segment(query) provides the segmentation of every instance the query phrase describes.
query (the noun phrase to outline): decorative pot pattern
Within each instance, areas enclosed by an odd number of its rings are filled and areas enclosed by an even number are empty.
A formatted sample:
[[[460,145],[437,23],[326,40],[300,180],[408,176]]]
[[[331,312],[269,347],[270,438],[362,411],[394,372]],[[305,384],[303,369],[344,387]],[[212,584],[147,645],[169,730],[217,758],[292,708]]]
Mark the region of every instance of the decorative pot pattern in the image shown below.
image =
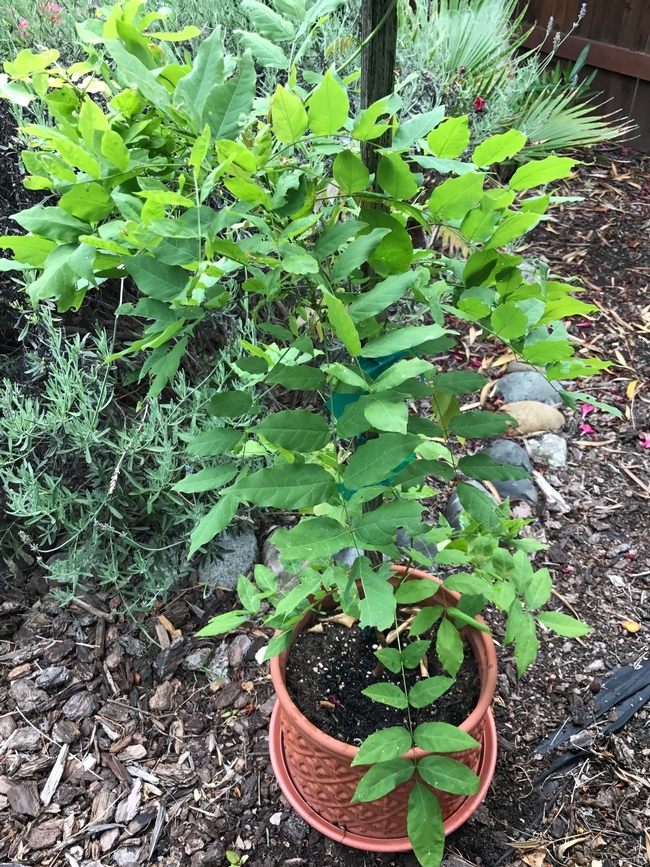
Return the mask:
[[[368,768],[349,766],[358,749],[328,736],[307,720],[294,704],[286,691],[285,676],[289,649],[271,661],[271,671],[281,711],[282,747],[287,770],[296,789],[309,807],[326,821],[351,833],[379,839],[403,838],[406,834],[406,816],[408,797],[415,780],[399,787],[380,800],[352,805],[350,801],[358,782]],[[482,744],[485,726],[496,683],[496,656],[491,636],[466,626],[461,632],[468,642],[478,663],[481,691],[477,707],[460,727]],[[466,802],[466,796],[439,792],[432,788],[439,800],[445,821]],[[482,746],[450,755],[476,772],[482,760]],[[441,588],[423,605],[444,604],[449,606],[457,604],[458,595]],[[412,569],[410,575],[415,578],[434,578],[426,573]],[[296,635],[309,624],[307,618],[296,627]],[[412,757],[422,757],[428,754],[420,750],[413,750]],[[404,567],[394,567],[396,571],[402,571]]]

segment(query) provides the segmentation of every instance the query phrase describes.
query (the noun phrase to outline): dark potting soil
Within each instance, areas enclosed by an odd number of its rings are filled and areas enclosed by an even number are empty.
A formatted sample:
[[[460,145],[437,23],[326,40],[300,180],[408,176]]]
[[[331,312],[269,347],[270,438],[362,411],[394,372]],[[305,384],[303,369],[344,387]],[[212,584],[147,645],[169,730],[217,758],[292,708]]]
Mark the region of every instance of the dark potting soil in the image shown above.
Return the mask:
[[[394,683],[402,687],[401,675],[386,670],[378,679],[371,674],[379,662],[373,652],[378,646],[374,637],[366,639],[359,628],[350,628],[334,623],[323,623],[323,633],[304,630],[293,645],[289,654],[286,679],[288,691],[293,701],[307,719],[327,734],[344,742],[357,745],[378,729],[407,724],[407,712],[374,701],[362,694],[362,690],[375,683]],[[459,671],[454,685],[432,705],[419,709],[411,709],[411,717],[414,724],[436,719],[459,726],[475,708],[481,690],[476,660],[467,647],[464,663]],[[434,649],[430,649],[428,656],[429,676],[448,676],[436,658]],[[421,679],[418,668],[406,672],[407,689]],[[435,643],[435,628],[423,638],[432,639],[432,648]]]

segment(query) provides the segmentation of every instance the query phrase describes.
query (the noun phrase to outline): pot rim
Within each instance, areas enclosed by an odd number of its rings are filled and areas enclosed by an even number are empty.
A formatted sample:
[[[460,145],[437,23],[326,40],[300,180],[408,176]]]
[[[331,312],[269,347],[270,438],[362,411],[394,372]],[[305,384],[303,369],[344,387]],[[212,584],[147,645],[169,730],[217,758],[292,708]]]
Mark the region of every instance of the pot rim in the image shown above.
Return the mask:
[[[291,698],[286,687],[283,665],[287,660],[291,645],[282,653],[272,658],[270,665],[273,685],[282,710],[305,734],[331,753],[343,755],[351,762],[358,751],[359,747],[340,741],[328,735],[308,720],[295,704]],[[469,734],[488,713],[495,692],[497,679],[497,663],[495,647],[491,635],[467,625],[464,629],[477,659],[483,654],[487,663],[483,666],[479,665],[479,675],[481,679],[481,687],[478,701],[473,711],[458,727]],[[455,605],[460,598],[460,594],[443,587],[440,579],[422,570],[408,569],[409,576],[420,579],[425,578],[437,583],[439,587],[435,592],[441,591]],[[415,746],[406,754],[411,758],[416,760],[432,754]],[[405,566],[393,565],[392,570],[403,574],[408,570]]]

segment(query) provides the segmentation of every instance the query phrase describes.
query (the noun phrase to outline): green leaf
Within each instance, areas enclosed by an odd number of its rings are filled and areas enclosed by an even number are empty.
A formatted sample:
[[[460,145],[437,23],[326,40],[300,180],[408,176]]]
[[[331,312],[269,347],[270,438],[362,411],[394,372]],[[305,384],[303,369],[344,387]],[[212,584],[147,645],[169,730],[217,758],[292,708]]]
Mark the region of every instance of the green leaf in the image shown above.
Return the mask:
[[[514,624],[515,660],[520,678],[526,670],[536,660],[539,643],[536,634],[535,620],[530,614],[523,612],[520,602],[516,599],[511,607],[508,619],[508,631],[511,626],[511,619],[514,619]],[[520,613],[513,618],[513,612],[516,606]]]
[[[254,183],[239,177],[225,179],[223,183],[226,188],[237,198],[254,206],[260,205],[269,211],[273,209],[271,198],[266,190]],[[317,270],[317,264],[314,260],[313,265],[313,270]],[[232,244],[234,242],[222,241],[222,243],[228,243]]]
[[[239,501],[237,497],[225,494],[219,501],[202,519],[190,535],[190,548],[187,555],[188,559],[199,549],[227,527],[237,512]]]
[[[532,160],[519,167],[510,180],[509,187],[514,190],[525,190],[555,181],[569,176],[573,168],[579,161],[566,157],[549,156],[541,160]]]
[[[531,581],[525,591],[524,598],[526,605],[529,609],[534,610],[539,608],[547,603],[551,597],[552,585],[552,581],[548,568],[543,568],[535,572]]]
[[[283,70],[289,68],[290,62],[282,48],[265,37],[258,34],[246,32],[242,34],[241,41],[244,48],[249,49],[257,61],[259,65],[265,68],[274,68]]]
[[[195,38],[199,36],[201,32],[198,27],[191,25],[187,25],[182,30],[171,32],[159,31],[148,34],[149,38],[156,39],[165,42],[185,41]]]
[[[353,803],[373,801],[385,796],[399,785],[408,781],[411,777],[415,769],[413,764],[409,759],[397,758],[392,760],[376,764],[368,771],[360,781],[351,800]]]
[[[422,484],[430,476],[443,479],[449,482],[454,476],[454,468],[440,460],[423,460],[411,461],[407,466],[398,473],[393,480],[392,484],[401,486],[405,491],[410,487],[416,487]],[[419,431],[413,431],[409,425],[406,429],[411,432],[419,433]]]
[[[362,349],[361,356],[368,358],[376,358],[416,348],[427,341],[441,337],[445,334],[445,329],[437,325],[427,326],[404,326],[388,332],[366,344]]]
[[[272,541],[278,546],[282,557],[288,561],[305,559],[310,562],[331,556],[346,547],[353,546],[354,541],[349,530],[331,517],[313,517],[301,520],[299,524],[290,530],[279,529],[273,536]]]
[[[426,751],[438,753],[446,753],[463,751],[480,746],[473,737],[456,726],[443,722],[429,722],[418,725],[414,732],[415,743],[420,748]]]
[[[405,668],[410,669],[416,668],[427,653],[430,646],[431,642],[427,640],[420,640],[409,643],[401,652],[401,661]]]
[[[209,637],[223,635],[231,631],[244,623],[248,620],[248,614],[238,610],[234,610],[215,617],[210,620],[207,625],[196,633],[196,637]]]
[[[188,273],[179,266],[172,266],[165,264],[156,257],[141,253],[133,257],[124,260],[124,266],[127,272],[132,276],[141,292],[150,297],[162,301],[170,301],[179,298],[188,288],[190,279]]]
[[[361,293],[348,307],[348,313],[354,322],[359,322],[381,313],[388,307],[403,297],[413,284],[417,275],[412,270],[402,274],[391,276],[376,284],[370,291]]]
[[[197,175],[208,153],[211,141],[211,133],[209,125],[205,124],[201,135],[197,137],[193,144],[188,162],[190,166],[194,168]],[[193,232],[193,227],[187,226],[188,230]]]
[[[360,191],[367,189],[370,182],[370,175],[368,170],[358,156],[350,150],[342,150],[335,158],[333,165],[333,176],[341,192],[346,195],[351,195]]]
[[[478,522],[490,530],[498,530],[501,526],[501,522],[496,512],[496,503],[486,494],[472,485],[464,482],[459,482],[457,486],[457,490],[460,502],[467,513]]]
[[[402,150],[410,148],[414,143],[426,137],[444,118],[444,106],[438,106],[432,110],[421,114],[417,114],[405,121],[401,121],[393,136],[393,140],[391,146],[393,150]]]
[[[496,481],[517,480],[529,478],[529,473],[522,467],[509,464],[499,463],[486,454],[479,453],[475,455],[460,458],[458,466],[461,471],[470,478],[474,479]]]
[[[418,185],[407,163],[397,153],[386,153],[381,158],[377,170],[377,182],[388,196],[401,200],[408,200],[417,194]]]
[[[240,7],[248,16],[259,32],[274,42],[280,42],[294,39],[295,29],[292,23],[284,18],[268,6],[258,0],[242,0]]]
[[[405,500],[398,500],[388,503],[383,503],[377,508],[362,514],[355,526],[355,535],[360,546],[371,548],[376,545],[381,546],[394,543],[396,528],[402,526],[411,531],[417,532],[420,527],[420,520],[423,507],[417,502]]]
[[[226,484],[236,476],[238,471],[236,467],[231,465],[223,465],[215,468],[207,468],[195,473],[189,473],[172,487],[172,490],[183,493],[195,493],[202,492],[219,488]]]
[[[435,157],[455,159],[461,155],[469,143],[470,135],[467,116],[448,118],[429,134],[427,138],[427,144]]]
[[[202,117],[204,105],[208,96],[214,88],[224,83],[225,77],[225,68],[221,41],[222,39],[220,27],[216,27],[208,37],[201,41],[190,72],[179,81],[174,96],[175,102],[180,103],[188,108],[198,119]]]
[[[437,583],[429,579],[413,579],[403,581],[399,586],[395,592],[396,599],[399,604],[413,604],[431,598],[440,587]]]
[[[260,606],[260,593],[252,582],[244,575],[240,575],[238,579],[237,588],[237,594],[241,603],[245,609],[253,614],[258,613]]]
[[[204,431],[192,438],[187,444],[187,452],[192,455],[203,456],[212,456],[224,454],[230,452],[235,448],[242,438],[242,431],[229,428],[217,428]]]
[[[409,840],[413,848],[413,852],[421,867],[440,867],[444,853],[445,841],[445,833],[441,810],[438,800],[432,792],[420,783],[416,782],[409,796],[407,818],[407,831]]]
[[[360,221],[352,220],[346,220],[335,224],[325,230],[315,243],[313,250],[313,254],[321,261],[336,252],[347,241],[360,231],[366,225]]]
[[[344,484],[348,490],[355,490],[368,485],[372,485],[384,481],[399,464],[410,456],[420,441],[419,437],[412,435],[402,435],[394,433],[387,433],[368,441],[359,447],[350,458],[343,477]]]
[[[323,372],[319,369],[304,364],[291,367],[280,364],[276,364],[271,371],[266,377],[266,382],[270,384],[280,384],[285,388],[290,390],[307,391],[314,391],[322,389],[325,385],[326,380]]]
[[[418,773],[431,786],[442,791],[458,794],[473,795],[477,793],[480,785],[479,777],[469,768],[457,761],[446,756],[432,755],[419,760],[417,766]]]
[[[428,202],[428,208],[436,220],[449,221],[462,220],[469,211],[478,205],[483,195],[484,174],[476,173],[469,173],[457,177],[448,179],[435,188]]]
[[[491,325],[496,334],[501,338],[506,341],[515,339],[525,334],[528,329],[528,320],[526,315],[515,303],[507,302],[498,306],[493,312],[491,318]]]
[[[439,619],[443,612],[443,606],[439,605],[429,606],[422,609],[415,617],[409,631],[409,637],[413,637],[427,632],[435,622]]]
[[[622,413],[620,409],[599,401],[596,399],[585,393],[579,392],[570,392],[560,391],[559,393],[565,403],[566,403],[570,406],[572,405],[569,401],[565,399],[568,395],[573,401],[578,400],[594,406],[597,408],[614,415],[618,418],[622,418]]]
[[[492,136],[481,143],[475,150],[472,156],[472,162],[478,167],[489,166],[495,163],[501,163],[523,149],[527,139],[525,134],[513,129],[505,133]]]
[[[102,136],[101,145],[101,153],[106,158],[121,171],[127,170],[130,160],[130,154],[128,149],[125,145],[121,136],[115,130],[106,130]]]
[[[395,684],[385,683],[378,683],[370,686],[362,690],[362,694],[377,702],[401,709],[406,709],[408,705],[407,697],[403,690]]]
[[[387,122],[376,123],[379,117],[385,114],[389,113],[389,97],[385,97],[372,104],[362,112],[359,117],[355,120],[352,131],[352,137],[359,141],[367,141],[381,136],[389,127]]]
[[[374,652],[379,661],[390,671],[394,673],[400,673],[402,668],[401,655],[397,649],[393,648],[380,648]]]
[[[432,379],[432,383],[442,391],[450,394],[459,395],[469,394],[483,388],[488,381],[485,377],[471,371],[453,371],[448,373],[438,374]]]
[[[282,143],[294,143],[300,139],[306,131],[308,123],[307,113],[301,100],[285,87],[278,85],[271,101],[271,114],[273,131],[278,141]]]
[[[307,453],[317,451],[325,447],[330,439],[330,431],[325,419],[321,416],[306,410],[285,410],[275,413],[271,413],[251,431],[262,436],[271,443],[280,448],[301,453]]]
[[[378,228],[373,230],[368,234],[360,236],[351,242],[334,263],[331,274],[331,280],[332,284],[340,283],[349,277],[352,272],[368,261],[385,236],[389,234],[390,229]]]
[[[253,404],[252,398],[247,392],[239,391],[226,391],[215,394],[208,403],[208,412],[212,415],[218,418],[232,418],[240,416],[249,411]]]
[[[509,214],[499,225],[486,247],[486,249],[501,247],[520,237],[539,223],[541,216],[533,213],[518,212]]]
[[[376,379],[371,387],[371,393],[381,393],[398,387],[410,379],[417,378],[433,369],[433,365],[425,360],[418,358],[402,360],[392,365]]]
[[[416,682],[413,687],[409,690],[408,697],[408,701],[410,705],[416,708],[422,708],[432,703],[447,691],[454,683],[454,679],[440,676],[434,676]]]
[[[481,578],[474,574],[464,573],[457,573],[444,580],[444,586],[449,589],[464,594],[482,596],[486,599],[490,599],[492,592],[491,585]]]
[[[583,622],[562,613],[553,611],[539,613],[536,616],[537,620],[545,626],[560,635],[566,637],[573,638],[582,636],[592,631],[592,627]]]
[[[463,642],[460,636],[457,627],[448,619],[446,618],[441,621],[436,638],[436,652],[441,663],[447,672],[453,677],[455,677],[463,662],[464,656],[464,649]]]
[[[255,96],[256,76],[255,67],[250,52],[246,51],[239,62],[238,74],[223,84],[213,87],[207,95],[201,114],[201,127],[207,122],[216,140],[236,140],[252,109]]]
[[[384,762],[401,756],[411,748],[412,742],[410,733],[404,728],[400,726],[394,726],[376,732],[369,736],[361,745],[351,763],[352,766]]]
[[[167,89],[157,81],[155,76],[140,59],[129,52],[123,43],[115,39],[106,39],[104,43],[126,83],[144,96],[146,100],[162,112],[168,111],[171,106],[171,98]],[[95,177],[100,177],[99,171]]]
[[[12,215],[12,219],[27,231],[47,239],[60,241],[64,243],[76,243],[81,235],[92,233],[91,226],[87,223],[77,219],[59,207],[44,207],[40,204]]]
[[[370,562],[367,557],[359,557],[353,568],[353,574],[361,580],[364,596],[360,602],[360,615],[359,626],[362,630],[367,626],[371,626],[381,630],[389,629],[394,623],[396,603],[392,587],[388,581],[389,575],[385,570],[377,572],[372,569]]]
[[[370,266],[383,277],[390,275],[401,275],[408,270],[413,260],[413,242],[409,233],[399,220],[382,210],[372,208],[362,208],[358,217],[371,228],[362,231],[361,235],[367,234],[376,229],[388,229],[389,233],[382,239],[379,245],[368,259]]]
[[[370,426],[378,431],[385,432],[394,432],[402,434],[407,434],[408,412],[406,405],[402,402],[397,403],[375,397],[364,409],[364,414]]]
[[[337,133],[348,119],[349,107],[349,100],[346,91],[333,76],[332,71],[328,69],[322,81],[310,96],[307,102],[309,125],[313,134],[319,136],[329,136]]]
[[[336,488],[333,477],[322,467],[309,464],[286,464],[262,469],[239,480],[232,489],[242,500],[257,505],[292,510],[314,506],[327,501],[335,492]]]
[[[513,568],[510,578],[516,589],[519,594],[523,594],[530,584],[533,578],[533,570],[529,559],[524,551],[518,550],[513,556]]]
[[[293,639],[292,630],[288,630],[280,633],[272,638],[267,647],[264,656],[263,661],[267,661],[278,655],[288,648],[291,644]]]
[[[305,5],[304,0],[275,0],[274,4],[278,12],[282,15],[299,24],[302,23],[305,17]]]
[[[335,296],[329,292],[323,291],[323,300],[327,308],[329,322],[338,338],[341,340],[352,357],[360,356],[361,350],[361,345],[359,335],[352,319],[347,312],[343,303]]]
[[[13,250],[16,261],[39,268],[43,268],[50,252],[55,249],[56,245],[55,241],[41,237],[29,235],[22,236],[14,235],[9,235],[0,237],[0,249],[9,249]]]
[[[466,438],[482,438],[500,435],[508,430],[510,417],[502,413],[498,414],[485,411],[470,411],[453,416],[449,423],[450,430],[457,435]]]

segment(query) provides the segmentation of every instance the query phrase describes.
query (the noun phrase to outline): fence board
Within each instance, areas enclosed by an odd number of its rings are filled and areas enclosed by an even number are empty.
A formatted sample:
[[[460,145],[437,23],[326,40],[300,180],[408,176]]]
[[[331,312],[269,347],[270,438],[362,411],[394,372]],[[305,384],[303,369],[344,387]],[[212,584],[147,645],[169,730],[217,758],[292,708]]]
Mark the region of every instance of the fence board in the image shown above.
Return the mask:
[[[586,43],[591,43],[588,61],[599,70],[594,85],[602,94],[598,101],[610,100],[603,111],[621,110],[622,115],[635,121],[639,128],[630,144],[640,150],[650,152],[650,2],[646,0],[589,0],[586,14],[579,27],[563,44],[557,52],[558,57],[575,60]],[[526,43],[527,47],[538,46],[544,37],[548,20],[552,16],[554,21],[551,35],[545,41],[544,50],[551,48],[554,32],[560,31],[565,37],[578,17],[582,0],[532,0],[527,4],[522,0],[519,6],[520,11],[527,5],[525,24],[538,26]]]

